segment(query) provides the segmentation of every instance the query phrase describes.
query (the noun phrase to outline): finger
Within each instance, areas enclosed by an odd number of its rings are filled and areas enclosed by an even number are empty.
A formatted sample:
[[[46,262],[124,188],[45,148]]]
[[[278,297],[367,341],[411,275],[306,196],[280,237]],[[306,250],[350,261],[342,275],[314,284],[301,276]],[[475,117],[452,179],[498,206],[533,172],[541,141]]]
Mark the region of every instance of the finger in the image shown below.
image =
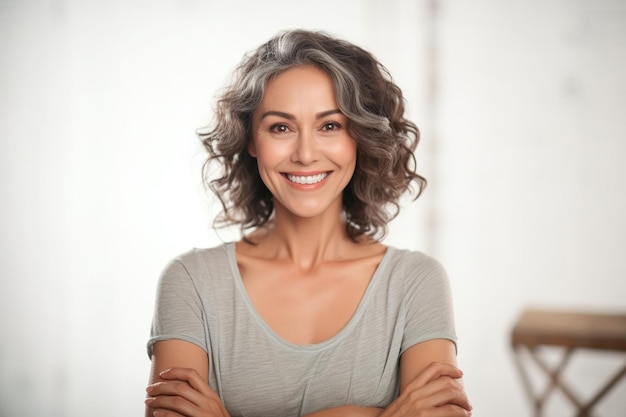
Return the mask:
[[[442,376],[422,386],[406,390],[398,399],[394,404],[396,409],[396,414],[391,413],[390,415],[414,415],[417,411],[440,412],[437,408],[444,407],[449,408],[448,405],[453,405],[468,412],[472,409],[462,385],[458,379]],[[451,415],[459,415],[456,412]]]
[[[190,386],[186,381],[174,380],[170,381],[158,382],[150,385],[146,388],[146,392],[152,397],[163,396],[180,396],[194,403],[198,403],[203,396],[203,395]]]
[[[409,385],[413,388],[420,387],[440,377],[445,376],[452,378],[461,378],[463,375],[462,371],[453,365],[445,363],[434,362],[429,365],[421,372],[418,375]]]
[[[428,394],[432,399],[434,406],[439,407],[444,406],[449,404],[458,406],[470,412],[472,408],[464,389],[459,380],[448,377],[440,377],[427,385],[424,389],[431,391]]]
[[[472,413],[471,410],[468,410],[453,404],[449,404],[433,409],[429,416],[432,417],[471,417]]]
[[[226,410],[220,402],[212,401],[207,401],[199,406],[180,396],[175,396],[159,395],[161,396],[151,397],[146,399],[145,404],[160,415],[169,417],[172,416],[195,417],[206,416],[227,416]]]
[[[160,375],[162,381],[150,385],[146,388],[147,394],[153,397],[145,402],[152,408],[163,408],[176,411],[188,417],[194,416],[202,410],[209,411],[214,415],[222,415],[225,409],[219,397],[208,385],[197,372],[192,369],[180,368],[174,368],[169,372],[165,372]],[[185,379],[164,379],[175,377],[183,378]],[[193,383],[198,389],[194,388]]]
[[[145,404],[153,411],[153,415],[157,417],[176,417],[180,416],[187,417],[198,415],[199,409],[187,400],[181,397],[173,396],[158,396],[145,399]]]
[[[193,388],[197,391],[205,395],[209,396],[216,393],[208,387],[208,381],[204,380],[195,369],[187,368],[171,368],[164,371],[159,374],[160,378],[166,380],[178,380],[185,381]]]
[[[453,404],[449,404],[438,408],[442,412],[441,416],[453,416],[472,417],[472,411],[462,407]]]
[[[157,409],[153,411],[151,415],[155,417],[186,417],[186,416],[177,412],[171,410],[163,409]]]

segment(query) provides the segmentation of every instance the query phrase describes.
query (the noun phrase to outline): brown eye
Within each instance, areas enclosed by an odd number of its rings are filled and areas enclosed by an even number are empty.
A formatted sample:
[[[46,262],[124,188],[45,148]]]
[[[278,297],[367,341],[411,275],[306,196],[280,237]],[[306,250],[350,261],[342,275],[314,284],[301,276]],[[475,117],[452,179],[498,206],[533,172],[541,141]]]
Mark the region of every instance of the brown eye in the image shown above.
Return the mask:
[[[291,130],[289,128],[286,124],[278,123],[276,124],[275,124],[270,127],[270,131],[273,133],[287,133]]]
[[[332,131],[339,130],[341,127],[341,125],[335,122],[328,122],[323,125],[322,128],[323,131]]]

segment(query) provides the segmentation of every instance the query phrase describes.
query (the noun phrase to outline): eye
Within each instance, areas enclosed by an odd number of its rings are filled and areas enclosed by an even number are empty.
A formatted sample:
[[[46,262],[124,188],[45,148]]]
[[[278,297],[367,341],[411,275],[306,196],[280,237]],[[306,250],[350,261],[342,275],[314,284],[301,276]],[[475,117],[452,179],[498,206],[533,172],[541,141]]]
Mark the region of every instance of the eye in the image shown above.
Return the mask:
[[[327,122],[323,124],[321,130],[324,131],[328,132],[335,131],[341,129],[342,126],[339,123],[335,122]]]
[[[275,133],[281,134],[282,133],[288,133],[290,130],[289,126],[283,123],[277,123],[270,126],[270,132]]]

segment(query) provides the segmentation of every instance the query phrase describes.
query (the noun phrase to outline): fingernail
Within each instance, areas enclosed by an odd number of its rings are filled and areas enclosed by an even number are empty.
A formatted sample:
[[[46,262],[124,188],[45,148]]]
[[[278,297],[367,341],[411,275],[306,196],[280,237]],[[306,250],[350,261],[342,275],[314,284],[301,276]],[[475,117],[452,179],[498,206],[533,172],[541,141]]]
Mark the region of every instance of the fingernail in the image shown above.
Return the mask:
[[[146,398],[144,401],[145,404],[148,405],[154,401],[156,399],[153,397],[148,397],[150,398]]]
[[[154,387],[154,385],[150,385],[146,387],[146,391],[147,393],[151,393],[153,391]]]
[[[166,375],[169,371],[169,369],[165,370],[159,373],[159,377],[160,376]]]

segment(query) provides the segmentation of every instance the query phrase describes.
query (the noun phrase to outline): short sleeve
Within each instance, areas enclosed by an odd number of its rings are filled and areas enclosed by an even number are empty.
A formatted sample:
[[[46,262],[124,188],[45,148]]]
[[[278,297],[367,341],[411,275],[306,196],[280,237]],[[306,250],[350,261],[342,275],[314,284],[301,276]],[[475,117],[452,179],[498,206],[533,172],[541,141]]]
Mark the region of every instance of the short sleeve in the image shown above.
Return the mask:
[[[407,280],[406,285],[407,290],[404,296],[403,305],[405,321],[404,333],[401,348],[401,354],[415,344],[434,339],[449,339],[456,345],[457,339],[455,329],[453,306],[450,285],[447,273],[441,264],[433,258],[418,252],[412,252],[407,255],[407,259],[405,272]]]
[[[180,260],[174,260],[165,268],[158,281],[154,313],[152,322],[150,338],[147,345],[148,355],[152,357],[154,343],[159,341],[173,339],[184,340],[196,344],[208,352],[205,335],[204,316],[202,302],[195,285],[188,271]]]

